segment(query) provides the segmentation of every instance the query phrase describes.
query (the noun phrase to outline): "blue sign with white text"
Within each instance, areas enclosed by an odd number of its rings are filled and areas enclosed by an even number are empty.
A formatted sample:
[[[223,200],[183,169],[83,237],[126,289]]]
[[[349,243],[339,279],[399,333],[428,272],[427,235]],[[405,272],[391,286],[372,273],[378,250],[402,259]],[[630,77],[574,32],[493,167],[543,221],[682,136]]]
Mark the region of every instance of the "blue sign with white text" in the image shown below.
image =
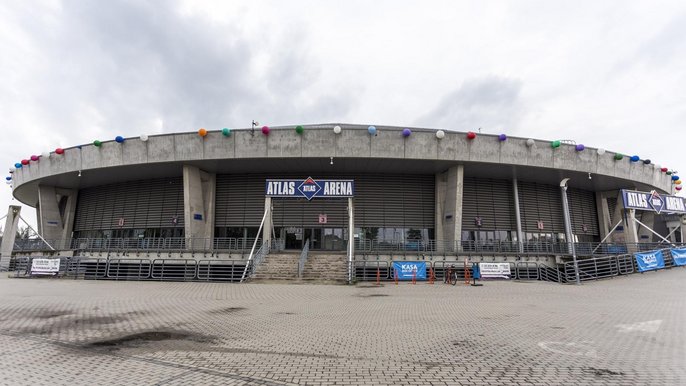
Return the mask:
[[[309,200],[316,198],[342,198],[354,196],[354,180],[316,180],[311,177],[309,177],[304,180],[268,179],[265,186],[265,196],[270,197],[293,198],[299,198],[303,197]]]
[[[678,266],[682,266],[686,265],[686,248],[682,248],[678,249],[672,249],[670,250],[674,264]]]
[[[639,272],[644,272],[649,270],[653,270],[660,269],[665,267],[664,262],[664,258],[661,250],[643,253],[635,253],[635,257],[637,262]]]
[[[686,201],[683,197],[666,195],[660,195],[657,191],[646,192],[642,192],[627,190],[622,190],[622,195],[624,208],[628,209],[632,209],[653,211],[659,214],[664,211],[670,213],[686,213]]]
[[[416,280],[427,280],[426,269],[426,262],[411,262],[403,261],[401,262],[393,262],[394,275],[397,275],[398,280],[412,280],[414,276]]]

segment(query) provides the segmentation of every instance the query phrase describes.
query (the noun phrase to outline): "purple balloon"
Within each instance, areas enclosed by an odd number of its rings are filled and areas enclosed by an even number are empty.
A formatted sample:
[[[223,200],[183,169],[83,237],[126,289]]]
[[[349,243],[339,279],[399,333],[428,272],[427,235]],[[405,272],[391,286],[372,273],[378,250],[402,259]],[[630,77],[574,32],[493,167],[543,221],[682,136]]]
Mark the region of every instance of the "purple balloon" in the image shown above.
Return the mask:
[[[577,144],[575,148],[577,152],[578,151],[583,151],[585,148],[586,147],[582,144]]]
[[[405,128],[404,130],[403,128],[402,135],[405,137],[409,137],[411,134],[411,130],[407,128]]]
[[[500,134],[498,138],[500,140],[498,141],[503,141],[507,140],[507,135],[505,134]]]

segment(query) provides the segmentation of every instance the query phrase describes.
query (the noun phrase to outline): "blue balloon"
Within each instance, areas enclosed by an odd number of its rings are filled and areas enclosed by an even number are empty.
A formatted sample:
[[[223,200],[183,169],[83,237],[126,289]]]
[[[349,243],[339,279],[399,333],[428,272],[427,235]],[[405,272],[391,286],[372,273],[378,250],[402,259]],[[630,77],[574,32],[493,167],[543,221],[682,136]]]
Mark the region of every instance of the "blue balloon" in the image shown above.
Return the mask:
[[[14,165],[16,169],[18,169],[22,168],[23,165],[20,163],[15,163],[15,165]]]
[[[125,139],[121,136],[117,136],[115,139],[115,141],[119,143],[123,143]]]
[[[11,181],[12,179],[12,177],[11,176],[7,176],[6,179],[7,181]]]
[[[368,129],[369,134],[371,135],[375,135],[377,134],[377,130],[375,126],[369,126]]]
[[[675,175],[672,175],[671,177],[673,181],[676,181],[680,179],[679,176]]]
[[[640,159],[640,157],[636,155],[634,155],[630,157],[630,161],[633,162],[638,162]]]

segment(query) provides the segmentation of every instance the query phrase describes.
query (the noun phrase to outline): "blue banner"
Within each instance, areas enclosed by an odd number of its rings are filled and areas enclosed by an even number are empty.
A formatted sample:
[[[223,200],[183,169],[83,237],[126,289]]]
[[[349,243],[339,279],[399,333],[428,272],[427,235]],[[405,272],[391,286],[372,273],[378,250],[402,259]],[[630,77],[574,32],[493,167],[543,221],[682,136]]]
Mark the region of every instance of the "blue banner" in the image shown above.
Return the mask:
[[[658,192],[654,191],[648,193],[628,190],[622,190],[622,195],[624,208],[631,209],[654,211],[659,214],[664,211],[670,213],[686,213],[686,199],[680,196],[660,195]]]
[[[680,249],[672,249],[670,250],[674,263],[674,265],[681,266],[682,266],[686,265],[686,248],[682,248]]]
[[[665,267],[664,262],[663,252],[659,250],[645,253],[635,253],[635,257],[637,262],[639,272],[644,272],[644,271],[660,269]]]
[[[315,198],[341,198],[354,196],[354,180],[317,180],[310,177],[303,180],[285,180],[270,179],[266,180],[265,191],[265,196],[270,197],[295,198],[300,198],[304,197],[308,200]]]
[[[393,262],[394,276],[397,275],[398,280],[412,280],[414,276],[418,280],[427,280],[426,262],[411,262],[403,261],[401,262]]]

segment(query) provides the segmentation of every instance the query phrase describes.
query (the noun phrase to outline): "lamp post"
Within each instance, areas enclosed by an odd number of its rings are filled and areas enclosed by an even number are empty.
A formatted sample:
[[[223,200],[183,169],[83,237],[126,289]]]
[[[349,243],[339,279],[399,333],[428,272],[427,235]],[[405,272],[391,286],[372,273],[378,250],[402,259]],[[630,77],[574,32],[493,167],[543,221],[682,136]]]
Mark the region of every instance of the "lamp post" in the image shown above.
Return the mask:
[[[579,285],[580,283],[580,279],[578,265],[576,257],[576,253],[573,238],[573,233],[571,225],[570,215],[569,211],[567,193],[567,183],[570,178],[564,178],[560,183],[563,205],[563,209],[564,221],[566,237],[569,248],[569,252],[571,252],[573,260],[576,284]]]

